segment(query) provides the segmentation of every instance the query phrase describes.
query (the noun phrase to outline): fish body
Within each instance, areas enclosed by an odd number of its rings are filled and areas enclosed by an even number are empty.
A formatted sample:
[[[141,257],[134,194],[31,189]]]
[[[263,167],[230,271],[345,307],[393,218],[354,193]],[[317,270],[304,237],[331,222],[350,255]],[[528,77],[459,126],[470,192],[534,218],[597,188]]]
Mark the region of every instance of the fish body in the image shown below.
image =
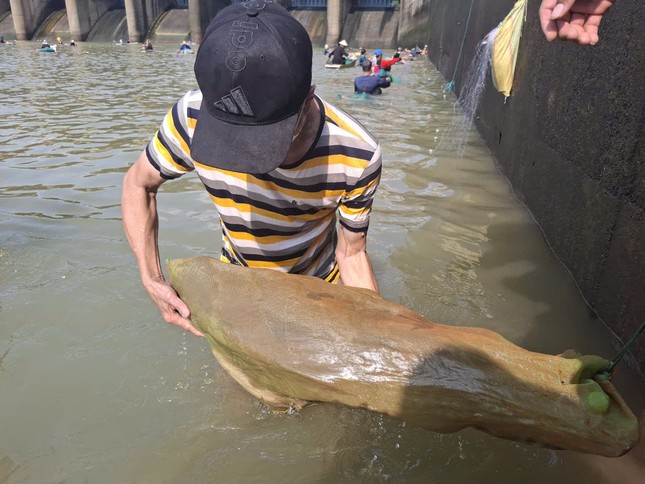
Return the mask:
[[[191,310],[191,321],[206,337],[218,362],[247,390],[272,407],[299,409],[311,402],[327,402],[363,408],[405,420],[427,429],[444,433],[473,427],[503,438],[539,443],[551,447],[609,456],[620,456],[639,442],[639,422],[610,382],[593,377],[609,363],[598,355],[567,357],[530,352],[510,342],[497,333],[483,328],[458,327],[434,323],[407,308],[391,302],[369,290],[330,284],[314,277],[287,274],[271,270],[240,267],[204,257],[168,261],[172,285]]]

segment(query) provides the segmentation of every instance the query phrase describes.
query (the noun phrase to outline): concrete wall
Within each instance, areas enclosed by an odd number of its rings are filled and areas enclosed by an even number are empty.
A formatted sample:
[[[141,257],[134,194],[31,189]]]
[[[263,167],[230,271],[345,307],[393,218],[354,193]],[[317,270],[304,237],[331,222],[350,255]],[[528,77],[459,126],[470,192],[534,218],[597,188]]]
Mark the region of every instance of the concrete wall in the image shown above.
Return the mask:
[[[176,5],[175,0],[125,0],[125,7],[127,20],[129,40],[132,42],[138,42],[143,41],[147,34],[153,26],[154,22],[162,13]]]
[[[189,13],[187,9],[173,9],[163,14],[155,23],[156,26],[153,31],[148,37],[156,40],[171,41],[178,44],[184,40],[189,40],[190,37],[185,27],[189,24]]]
[[[292,10],[291,13],[305,28],[311,38],[314,47],[318,47],[322,46],[326,43],[327,27],[327,18],[326,11],[322,10]]]
[[[601,25],[599,45],[581,46],[568,42],[547,43],[539,28],[537,13],[539,2],[530,2],[520,46],[513,90],[506,103],[489,82],[479,107],[477,126],[502,170],[511,182],[518,197],[525,203],[541,226],[554,252],[571,272],[588,304],[625,342],[645,319],[645,84],[643,78],[645,31],[642,27],[642,0],[622,0],[615,3]],[[458,94],[478,41],[503,19],[516,0],[433,0],[430,4],[430,58],[449,81],[454,77]],[[643,335],[632,352],[641,371],[645,372],[645,339]],[[457,62],[460,45],[465,38],[462,58]],[[467,31],[466,24],[471,3],[473,7]]]
[[[5,11],[2,13],[0,13],[0,35],[4,35],[5,41],[15,40],[15,31],[13,21],[13,17],[10,11]]]
[[[399,11],[355,11],[347,15],[342,31],[342,37],[348,40],[352,47],[383,48],[396,48],[399,25]]]
[[[21,40],[30,40],[40,24],[54,11],[64,9],[64,0],[10,0],[11,11],[14,24],[14,30],[16,39]]]
[[[85,40],[92,28],[96,23],[105,13],[111,9],[121,5],[120,0],[66,0],[66,5],[70,34],[75,40]]]
[[[401,0],[401,4],[399,14],[399,21],[397,45],[405,47],[413,47],[417,45],[422,46],[428,43],[429,35],[429,16],[431,1],[427,0]]]

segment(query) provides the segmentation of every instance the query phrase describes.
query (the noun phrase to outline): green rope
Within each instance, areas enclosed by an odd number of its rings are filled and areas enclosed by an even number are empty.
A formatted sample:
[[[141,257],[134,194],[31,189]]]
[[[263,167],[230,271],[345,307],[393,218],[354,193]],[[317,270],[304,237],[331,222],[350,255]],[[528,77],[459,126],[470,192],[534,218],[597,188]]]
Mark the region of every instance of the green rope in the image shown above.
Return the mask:
[[[452,80],[445,84],[443,91],[445,92],[454,90],[455,82],[454,80],[456,75],[457,70],[461,58],[466,36],[467,35],[468,27],[470,21],[472,10],[474,4],[474,0],[472,0],[471,3],[467,19],[465,26],[464,34],[460,48],[458,56],[452,78]]]
[[[645,330],[645,320],[636,332],[619,352],[616,357],[612,360],[606,369],[599,372],[600,375],[607,376],[611,376],[617,364],[620,362],[627,352],[633,345],[637,339]]]

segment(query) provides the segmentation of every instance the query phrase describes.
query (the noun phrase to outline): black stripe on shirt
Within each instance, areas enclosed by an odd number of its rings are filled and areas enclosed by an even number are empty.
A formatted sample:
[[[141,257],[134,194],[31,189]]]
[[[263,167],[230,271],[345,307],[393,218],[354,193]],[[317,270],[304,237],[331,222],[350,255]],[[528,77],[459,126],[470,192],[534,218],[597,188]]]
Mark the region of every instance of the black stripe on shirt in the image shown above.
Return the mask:
[[[186,145],[190,146],[190,139],[188,135],[184,129],[184,127],[181,122],[181,118],[178,109],[178,103],[176,103],[171,110],[173,122],[175,128],[177,132]]]
[[[259,180],[274,184],[282,188],[294,190],[309,193],[314,193],[329,190],[345,190],[347,186],[345,182],[323,182],[310,185],[304,185],[279,178],[275,178],[268,174],[254,174],[253,177]]]
[[[343,227],[349,231],[356,233],[367,233],[368,227],[368,226],[357,227],[353,227],[349,225],[341,218],[339,218],[339,222]]]
[[[333,145],[328,145],[317,147],[310,152],[309,158],[325,157],[335,155],[340,155],[370,161],[374,154],[373,151],[337,144]]]
[[[246,254],[242,252],[242,255],[246,261],[252,261],[275,262],[282,262],[287,260],[300,258],[301,256],[305,254],[309,247],[305,247],[305,248],[295,251],[274,256],[266,255],[265,253],[261,254]]]
[[[150,149],[150,144],[146,148],[146,156],[151,165],[157,170],[162,178],[169,180],[177,178],[181,176],[181,174],[166,174],[163,170],[161,166],[157,164],[154,158]]]
[[[306,214],[315,214],[321,211],[317,208],[313,207],[308,209],[303,209],[296,206],[280,207],[253,199],[239,194],[233,194],[227,190],[215,189],[208,186],[204,185],[209,193],[216,198],[225,199],[229,199],[238,204],[247,204],[253,207],[286,216],[298,216]]]
[[[187,170],[191,170],[191,168],[184,160],[179,157],[174,153],[163,135],[162,131],[158,131],[157,138],[163,147],[169,152],[171,156],[173,161]]]
[[[371,173],[369,175],[359,179],[353,187],[349,191],[359,188],[367,186],[381,175],[382,166],[379,163],[378,169]]]
[[[245,225],[241,224],[235,224],[223,222],[226,226],[227,230],[235,232],[242,232],[250,234],[256,237],[278,236],[282,236],[289,237],[300,234],[302,232],[300,228],[291,231],[273,230],[275,229],[264,228],[260,229],[256,228],[251,228]]]

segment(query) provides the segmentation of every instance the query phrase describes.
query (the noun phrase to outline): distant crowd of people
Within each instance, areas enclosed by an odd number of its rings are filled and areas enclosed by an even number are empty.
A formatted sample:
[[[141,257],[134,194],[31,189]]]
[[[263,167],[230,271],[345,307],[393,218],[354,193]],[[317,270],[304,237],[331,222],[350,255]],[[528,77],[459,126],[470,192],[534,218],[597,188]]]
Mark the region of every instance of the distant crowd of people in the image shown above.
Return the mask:
[[[323,52],[327,57],[327,64],[343,66],[354,65],[357,61],[362,70],[362,74],[354,79],[354,93],[374,95],[382,94],[382,89],[389,87],[394,79],[391,73],[392,66],[398,63],[404,63],[411,60],[415,60],[420,55],[427,55],[427,45],[422,49],[417,46],[411,49],[398,48],[391,58],[383,58],[384,54],[383,49],[376,49],[371,57],[367,58],[367,50],[361,47],[356,53],[347,53],[348,43],[342,39],[332,50],[326,44]]]
[[[58,48],[64,46],[76,47],[77,45],[76,41],[72,38],[68,43],[64,42],[62,38],[59,35],[56,39],[56,42],[52,43],[48,42],[47,39],[43,39],[37,50],[49,52],[58,52]],[[176,53],[194,53],[193,45],[195,45],[193,42],[184,40],[180,45]],[[153,44],[150,39],[146,39],[144,43],[141,46],[141,51],[146,52],[150,52],[154,50]],[[128,39],[125,43],[122,39],[112,41],[113,44],[119,46],[126,44],[131,44],[136,45],[140,43],[136,42],[132,42]],[[5,40],[4,35],[0,35],[0,44],[4,44],[15,45],[17,41]]]

